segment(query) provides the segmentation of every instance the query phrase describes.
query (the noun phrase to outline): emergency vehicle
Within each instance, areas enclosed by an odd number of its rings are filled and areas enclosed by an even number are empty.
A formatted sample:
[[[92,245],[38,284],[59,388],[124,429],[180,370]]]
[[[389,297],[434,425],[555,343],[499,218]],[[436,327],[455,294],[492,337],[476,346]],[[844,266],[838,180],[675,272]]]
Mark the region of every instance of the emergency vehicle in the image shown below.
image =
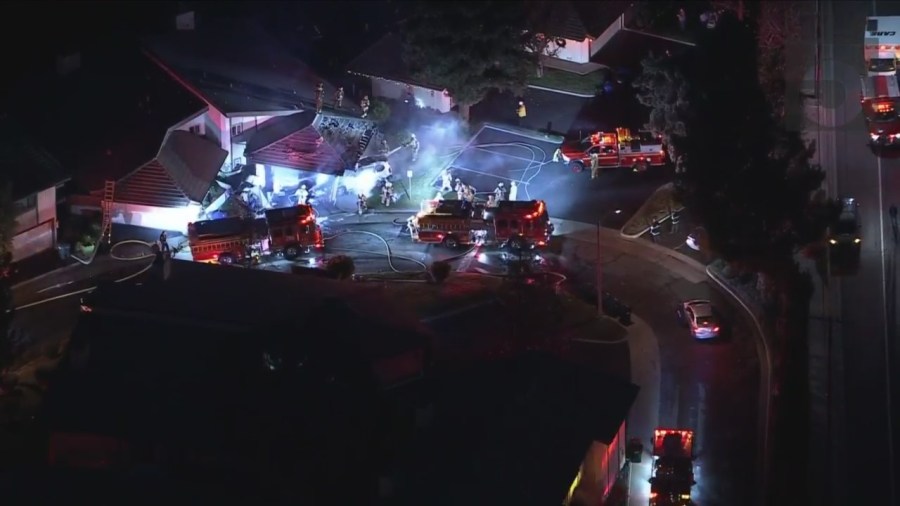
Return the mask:
[[[413,242],[439,244],[449,248],[454,248],[460,245],[494,245],[518,250],[539,248],[547,245],[553,230],[544,201],[502,201],[495,207],[473,206],[464,201],[452,200],[428,201],[423,204],[423,210],[408,220],[408,227]]]
[[[897,113],[896,107],[900,96],[900,87],[896,76],[870,76],[861,78],[861,86],[860,99],[869,134],[870,140],[873,144],[879,145],[896,144],[900,143],[900,118]]]
[[[658,166],[666,164],[666,157],[661,136],[655,135],[648,131],[638,131],[635,137],[628,128],[617,128],[615,132],[596,132],[581,140],[563,144],[555,153],[553,159],[556,163],[561,161],[569,165],[573,172],[578,173],[591,166],[591,154],[598,153],[599,168],[620,167],[628,167],[637,172],[641,172],[652,166]]]
[[[883,75],[895,75],[897,62],[900,57],[900,16],[883,16],[879,17],[867,17],[864,42],[864,55],[868,76]]]
[[[693,470],[693,449],[694,435],[693,431],[678,429],[656,429],[652,440],[653,452],[653,462],[649,505],[654,506],[687,506],[691,504],[691,488],[695,484]]]
[[[228,264],[245,261],[256,255],[268,255],[280,254],[289,260],[313,249],[320,249],[325,247],[321,229],[317,224],[314,209],[308,205],[298,205],[290,207],[265,210],[265,218],[254,219],[230,218],[194,222],[188,225],[188,236],[191,255],[195,261]]]

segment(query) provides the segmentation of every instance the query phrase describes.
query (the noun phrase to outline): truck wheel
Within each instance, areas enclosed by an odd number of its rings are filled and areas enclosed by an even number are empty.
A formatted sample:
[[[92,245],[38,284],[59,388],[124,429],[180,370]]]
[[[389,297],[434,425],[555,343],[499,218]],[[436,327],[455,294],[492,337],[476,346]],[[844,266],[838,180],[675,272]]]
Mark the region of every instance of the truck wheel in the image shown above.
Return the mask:
[[[447,248],[454,249],[458,247],[459,243],[457,239],[453,236],[452,235],[448,235],[443,241],[443,245]]]
[[[576,161],[570,163],[570,169],[575,173],[580,173],[584,171],[584,164],[580,162]]]
[[[290,260],[295,258],[299,256],[299,250],[297,246],[292,245],[286,247],[284,251],[284,257]]]
[[[231,265],[233,264],[235,260],[233,256],[229,253],[223,253],[218,256],[218,263],[224,265]]]

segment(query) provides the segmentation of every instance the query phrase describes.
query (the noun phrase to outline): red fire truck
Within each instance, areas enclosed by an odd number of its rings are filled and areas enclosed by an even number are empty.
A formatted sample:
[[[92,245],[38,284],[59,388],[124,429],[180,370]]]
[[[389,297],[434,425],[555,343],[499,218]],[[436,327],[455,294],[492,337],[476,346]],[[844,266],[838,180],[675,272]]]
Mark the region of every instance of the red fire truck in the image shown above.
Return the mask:
[[[694,435],[693,431],[678,429],[656,429],[652,440],[653,450],[653,463],[652,476],[650,480],[651,488],[649,504],[653,506],[687,506],[691,504],[691,489],[694,484],[693,465],[693,449]]]
[[[897,112],[897,103],[900,98],[900,89],[896,75],[876,75],[874,76],[861,77],[860,100],[867,126],[871,143],[879,146],[900,144],[900,119]]]
[[[637,172],[641,172],[652,166],[660,166],[666,164],[666,156],[661,136],[653,134],[647,131],[639,131],[635,137],[628,128],[617,128],[615,132],[596,132],[581,140],[564,143],[554,154],[553,161],[566,163],[574,172],[578,173],[591,166],[591,155],[597,153],[600,168],[621,167],[628,167]]]
[[[288,259],[293,259],[305,252],[325,247],[321,229],[317,224],[314,209],[308,205],[298,205],[292,207],[273,209],[265,211],[265,218],[254,219],[234,218],[200,221],[189,224],[188,229],[189,244],[192,256],[195,261],[229,264],[246,261],[256,254],[279,254]]]
[[[553,230],[544,201],[501,201],[496,207],[472,206],[463,201],[453,200],[439,201],[430,201],[423,203],[423,210],[408,220],[408,226],[413,242],[440,244],[452,248],[462,245],[495,245],[519,250],[539,248],[547,245]]]

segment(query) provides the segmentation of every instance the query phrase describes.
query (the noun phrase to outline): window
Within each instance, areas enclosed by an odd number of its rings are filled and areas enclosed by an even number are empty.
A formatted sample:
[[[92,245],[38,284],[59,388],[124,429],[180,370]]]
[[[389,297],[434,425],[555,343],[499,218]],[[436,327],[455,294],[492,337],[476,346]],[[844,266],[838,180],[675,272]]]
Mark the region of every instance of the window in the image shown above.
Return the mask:
[[[231,125],[231,132],[232,136],[238,136],[242,134],[243,132],[243,124],[241,123],[236,123]]]
[[[38,195],[34,194],[19,200],[14,203],[15,213],[16,216],[20,215],[24,213],[32,210],[36,208],[37,200],[37,196]]]
[[[194,125],[189,127],[189,132],[195,135],[202,136],[202,125],[198,124],[199,125]]]

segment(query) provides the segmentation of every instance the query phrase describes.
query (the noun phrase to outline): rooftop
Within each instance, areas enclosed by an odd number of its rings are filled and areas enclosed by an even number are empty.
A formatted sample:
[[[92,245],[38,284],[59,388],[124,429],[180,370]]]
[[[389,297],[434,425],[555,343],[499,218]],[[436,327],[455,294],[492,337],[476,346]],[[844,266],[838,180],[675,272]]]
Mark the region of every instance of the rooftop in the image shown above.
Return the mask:
[[[591,57],[591,61],[605,65],[614,69],[627,68],[633,69],[638,68],[642,59],[651,54],[662,55],[668,52],[682,51],[693,46],[693,44],[666,37],[622,27],[610,40]]]
[[[255,22],[247,19],[218,20],[205,25],[201,17],[195,30],[183,30],[146,38],[143,45],[159,62],[185,81],[217,109],[227,115],[246,113],[312,109],[315,103],[315,85],[324,81],[326,105],[330,104],[336,89],[304,63],[293,57]],[[345,107],[356,108],[347,97],[344,102]]]
[[[421,82],[413,78],[407,65],[403,60],[403,41],[397,33],[388,33],[358,56],[347,66],[347,71],[352,74],[356,74],[364,77],[379,78],[418,86],[430,89],[442,90],[442,88]]]
[[[43,190],[67,182],[70,178],[58,160],[43,148],[21,134],[9,117],[2,117],[0,121],[0,171],[3,175],[4,182],[11,183],[12,198],[18,200]]]
[[[621,15],[628,9],[630,2],[626,1],[610,1],[598,2],[562,0],[548,5],[549,11],[546,15],[548,35],[575,41],[581,41],[587,38],[597,38]]]
[[[81,68],[63,77],[48,72],[22,83],[9,106],[11,114],[72,172],[76,184],[84,191],[96,190],[96,181],[110,179],[117,180],[152,160],[157,154],[170,128],[204,111],[207,106],[169,77],[134,47],[120,46],[82,55]]]
[[[601,374],[588,367],[568,363],[544,354],[526,353],[496,362],[482,363],[437,380],[433,422],[416,446],[409,462],[409,487],[396,504],[420,504],[425,496],[428,503],[444,505],[559,504],[565,496],[592,442],[611,443],[625,419],[638,391],[636,386]]]

